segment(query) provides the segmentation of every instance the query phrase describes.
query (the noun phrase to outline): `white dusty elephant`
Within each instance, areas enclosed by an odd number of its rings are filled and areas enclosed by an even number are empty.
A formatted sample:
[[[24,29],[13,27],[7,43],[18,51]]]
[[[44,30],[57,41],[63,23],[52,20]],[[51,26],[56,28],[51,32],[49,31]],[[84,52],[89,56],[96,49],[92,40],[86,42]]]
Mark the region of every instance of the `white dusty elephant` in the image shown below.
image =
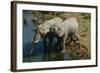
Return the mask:
[[[67,35],[71,34],[72,37],[73,35],[78,38],[79,41],[78,28],[78,23],[75,17],[71,17],[66,19],[64,21],[56,26],[57,25],[53,25],[53,27],[55,30],[56,34],[60,37],[62,37],[62,45],[63,51],[61,52],[65,52],[65,46],[66,40],[69,38],[67,37],[71,37]]]
[[[54,25],[58,26],[58,24],[59,24],[64,21],[60,18],[58,17],[56,17],[51,19],[47,21],[46,21],[42,24],[39,25],[37,29],[37,31],[35,37],[33,39],[33,43],[37,43],[41,38],[45,36],[45,33],[46,35],[48,31],[49,33],[50,29],[50,28],[53,29],[51,27]]]
[[[37,29],[35,33],[35,37],[34,35],[32,42],[33,40],[33,47],[35,43],[36,45],[37,41],[38,43],[41,38],[42,38],[45,43],[45,38],[49,36],[51,40],[53,39],[53,35],[54,35],[53,31],[54,31],[52,28],[53,25],[59,26],[57,25],[59,24],[64,21],[62,19],[58,17],[55,17],[51,19],[46,21],[42,24],[39,24]],[[34,48],[32,49],[31,50],[30,55],[31,55]]]

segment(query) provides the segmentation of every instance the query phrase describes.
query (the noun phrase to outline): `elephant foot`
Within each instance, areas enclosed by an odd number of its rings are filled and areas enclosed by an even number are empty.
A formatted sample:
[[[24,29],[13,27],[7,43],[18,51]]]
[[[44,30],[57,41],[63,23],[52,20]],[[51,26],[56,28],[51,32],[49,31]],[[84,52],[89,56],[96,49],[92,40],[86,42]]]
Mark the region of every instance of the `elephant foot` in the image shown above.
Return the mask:
[[[67,51],[63,50],[60,52],[64,53]]]

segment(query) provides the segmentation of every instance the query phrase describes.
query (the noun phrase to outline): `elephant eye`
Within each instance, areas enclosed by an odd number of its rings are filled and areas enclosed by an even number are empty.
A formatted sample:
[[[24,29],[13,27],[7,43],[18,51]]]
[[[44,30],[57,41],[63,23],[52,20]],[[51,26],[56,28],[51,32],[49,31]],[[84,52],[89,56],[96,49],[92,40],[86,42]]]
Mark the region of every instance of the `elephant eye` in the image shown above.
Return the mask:
[[[58,29],[59,30],[61,30],[60,26]]]

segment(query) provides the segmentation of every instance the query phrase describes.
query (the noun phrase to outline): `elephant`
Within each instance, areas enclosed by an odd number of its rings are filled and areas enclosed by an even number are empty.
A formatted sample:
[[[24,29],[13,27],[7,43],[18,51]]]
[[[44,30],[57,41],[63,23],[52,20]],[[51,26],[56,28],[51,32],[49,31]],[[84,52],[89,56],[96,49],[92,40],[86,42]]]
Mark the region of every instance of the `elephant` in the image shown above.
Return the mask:
[[[65,45],[67,41],[68,43],[68,38],[72,39],[72,41],[73,41],[78,44],[79,44],[79,40],[78,29],[78,25],[79,25],[75,17],[71,17],[66,19],[63,21],[63,22],[56,25],[54,23],[53,28],[54,30],[55,28],[55,34],[56,34],[62,39],[62,43],[61,43],[63,50],[62,48],[62,52],[65,52]]]
[[[55,36],[54,29],[52,29],[53,27],[53,25],[59,26],[57,25],[63,22],[63,20],[59,17],[55,17],[53,18],[49,20],[44,21],[44,23],[38,25],[36,30],[35,31],[35,35],[32,40],[33,47],[35,46],[34,45],[42,39],[44,41],[46,48],[47,46],[48,48],[47,43],[46,39],[49,39],[49,48],[52,41]],[[34,48],[31,48],[30,55],[31,55]],[[53,36],[52,37],[52,35],[53,35]]]

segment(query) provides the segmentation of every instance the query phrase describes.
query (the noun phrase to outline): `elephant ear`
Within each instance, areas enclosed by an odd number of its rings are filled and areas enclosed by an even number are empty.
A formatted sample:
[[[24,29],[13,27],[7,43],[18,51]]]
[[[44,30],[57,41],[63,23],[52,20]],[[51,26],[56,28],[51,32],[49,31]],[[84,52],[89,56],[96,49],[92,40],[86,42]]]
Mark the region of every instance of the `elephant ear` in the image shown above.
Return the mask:
[[[58,28],[58,32],[60,37],[61,37],[66,33],[63,28],[59,27],[61,28]]]
[[[64,36],[64,34],[68,32],[67,29],[65,22],[64,21],[58,25],[58,31],[56,32],[58,32],[60,37]]]

